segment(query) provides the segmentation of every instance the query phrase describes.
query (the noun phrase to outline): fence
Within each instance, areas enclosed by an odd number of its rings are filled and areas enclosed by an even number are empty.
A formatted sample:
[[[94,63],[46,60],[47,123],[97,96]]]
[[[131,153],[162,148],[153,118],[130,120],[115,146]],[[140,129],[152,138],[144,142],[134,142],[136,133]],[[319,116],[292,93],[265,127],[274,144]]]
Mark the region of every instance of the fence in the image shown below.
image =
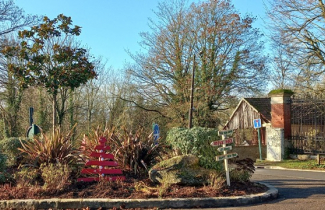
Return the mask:
[[[317,138],[307,138],[304,136],[291,136],[289,140],[289,152],[292,154],[316,154],[325,153],[325,139],[316,137]]]
[[[325,99],[313,99],[309,98],[307,99],[292,99],[291,104],[291,137],[288,139],[290,152],[296,154],[315,153],[313,154],[321,153],[325,153]]]

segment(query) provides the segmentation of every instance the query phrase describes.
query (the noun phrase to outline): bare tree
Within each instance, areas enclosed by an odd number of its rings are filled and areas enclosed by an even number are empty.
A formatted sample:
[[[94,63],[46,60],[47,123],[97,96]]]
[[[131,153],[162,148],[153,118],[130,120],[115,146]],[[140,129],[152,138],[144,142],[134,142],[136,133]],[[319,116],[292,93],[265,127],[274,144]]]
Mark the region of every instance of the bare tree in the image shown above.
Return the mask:
[[[301,80],[303,76],[304,81],[309,80],[307,84],[311,84],[321,78],[320,75],[323,75],[325,71],[325,27],[324,23],[325,19],[325,9],[324,0],[268,0],[269,4],[268,17],[269,15],[271,28],[274,34],[280,34],[281,38],[276,40],[285,50],[288,59],[284,62],[290,63],[291,68],[297,69],[295,73]],[[297,84],[306,84],[306,82],[301,83],[297,80]]]
[[[138,86],[137,90],[150,105],[154,107],[154,111],[159,112],[164,116],[170,119],[169,122],[174,126],[187,126],[191,94],[192,70],[195,74],[194,83],[194,90],[195,126],[215,127],[220,123],[218,113],[230,107],[228,102],[241,93],[258,91],[263,80],[267,74],[265,66],[266,58],[262,55],[263,43],[258,41],[262,34],[252,26],[254,18],[247,16],[241,17],[230,2],[226,0],[209,1],[190,4],[181,0],[160,2],[156,14],[159,21],[150,21],[151,31],[141,33],[142,40],[141,45],[147,52],[131,55],[136,64],[129,67],[129,71]]]
[[[294,68],[292,64],[293,59],[291,54],[288,54],[286,50],[286,46],[281,43],[281,41],[279,41],[280,37],[273,34],[272,39],[272,57],[270,62],[271,64],[272,74],[270,74],[270,80],[273,85],[275,89],[281,89],[292,88],[296,76],[297,68]]]
[[[15,5],[13,0],[0,0],[0,37],[2,37],[6,34],[8,34],[12,32],[17,31],[27,26],[31,26],[39,21],[39,17],[35,15],[26,15],[22,9]]]

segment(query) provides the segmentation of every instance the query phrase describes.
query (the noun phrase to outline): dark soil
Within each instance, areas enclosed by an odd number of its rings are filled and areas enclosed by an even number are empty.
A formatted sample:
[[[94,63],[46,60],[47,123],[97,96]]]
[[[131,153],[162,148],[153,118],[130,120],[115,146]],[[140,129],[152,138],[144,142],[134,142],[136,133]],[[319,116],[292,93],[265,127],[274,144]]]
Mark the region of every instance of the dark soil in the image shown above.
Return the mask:
[[[224,184],[217,189],[210,186],[188,186],[172,185],[165,188],[163,186],[152,183],[151,181],[147,179],[141,180],[129,177],[123,182],[94,182],[92,183],[78,182],[67,185],[64,189],[44,189],[42,186],[18,187],[11,184],[4,184],[0,186],[0,200],[21,199],[37,199],[60,198],[112,198],[110,199],[119,198],[135,199],[160,198],[176,198],[215,197],[238,196],[261,193],[267,191],[267,187],[258,183],[248,182],[232,182],[230,187]]]

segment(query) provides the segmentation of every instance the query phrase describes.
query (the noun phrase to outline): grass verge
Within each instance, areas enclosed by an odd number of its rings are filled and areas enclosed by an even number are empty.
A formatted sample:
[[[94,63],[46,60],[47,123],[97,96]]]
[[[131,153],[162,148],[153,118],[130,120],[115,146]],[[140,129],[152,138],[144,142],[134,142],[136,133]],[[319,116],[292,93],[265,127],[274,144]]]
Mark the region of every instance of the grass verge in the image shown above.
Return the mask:
[[[257,160],[255,164],[255,166],[277,166],[290,169],[296,169],[315,170],[324,170],[325,172],[325,161],[323,160],[319,166],[316,161],[317,160],[303,160],[293,159],[295,160],[290,159],[289,160],[285,160],[278,162],[274,162],[263,160]]]

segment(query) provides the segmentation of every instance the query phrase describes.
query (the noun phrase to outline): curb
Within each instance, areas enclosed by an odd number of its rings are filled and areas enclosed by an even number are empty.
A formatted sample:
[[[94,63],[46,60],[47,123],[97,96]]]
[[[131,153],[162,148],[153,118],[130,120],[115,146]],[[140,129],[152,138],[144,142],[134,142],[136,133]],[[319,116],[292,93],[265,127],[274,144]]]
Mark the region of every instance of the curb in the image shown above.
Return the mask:
[[[126,208],[175,208],[202,208],[221,207],[240,206],[260,203],[272,200],[278,198],[278,190],[272,186],[262,182],[257,182],[268,187],[270,189],[263,193],[243,196],[225,197],[196,198],[185,198],[163,199],[60,199],[56,198],[35,200],[31,199],[23,200],[12,200],[0,201],[0,209],[77,209],[88,208],[92,209],[121,207]]]
[[[316,172],[323,172],[324,174],[325,170],[319,170],[315,169],[317,170],[300,169],[294,169],[286,168],[278,166],[255,166],[256,169],[272,169],[285,170],[300,171]]]

